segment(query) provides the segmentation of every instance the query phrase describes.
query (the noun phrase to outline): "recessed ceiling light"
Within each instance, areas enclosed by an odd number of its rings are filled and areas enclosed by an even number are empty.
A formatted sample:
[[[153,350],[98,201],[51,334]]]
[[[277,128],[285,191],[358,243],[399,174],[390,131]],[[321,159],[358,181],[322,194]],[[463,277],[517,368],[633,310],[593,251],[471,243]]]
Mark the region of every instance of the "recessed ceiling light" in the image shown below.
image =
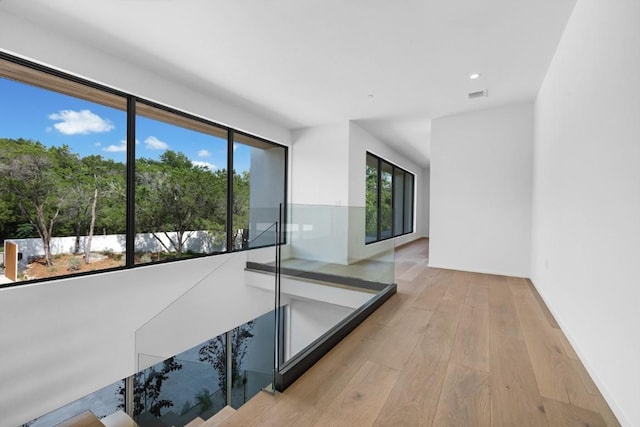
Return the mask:
[[[478,73],[473,73],[469,75],[469,79],[474,80],[479,78],[480,76],[480,74]]]

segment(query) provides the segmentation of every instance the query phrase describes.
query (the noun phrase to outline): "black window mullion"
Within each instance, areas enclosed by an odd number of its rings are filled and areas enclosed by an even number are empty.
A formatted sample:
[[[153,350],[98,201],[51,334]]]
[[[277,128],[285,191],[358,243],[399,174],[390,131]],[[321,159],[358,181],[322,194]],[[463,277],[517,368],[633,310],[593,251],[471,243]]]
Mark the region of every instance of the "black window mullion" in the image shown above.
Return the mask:
[[[397,169],[395,165],[392,165],[391,172],[391,237],[396,237],[395,226],[395,216],[396,212],[395,211],[396,207],[395,192],[396,176],[395,174]]]
[[[375,240],[370,241],[366,241],[367,244],[401,236],[415,231],[413,227],[415,200],[414,190],[415,188],[415,175],[396,165],[381,158],[374,154],[367,152],[367,163],[370,158],[375,160],[377,172],[376,178],[377,182],[376,186],[375,203],[376,210],[375,215],[377,219]],[[383,226],[382,220],[383,214],[383,191],[382,184],[383,164],[388,165],[386,169],[390,169],[391,181],[391,214],[390,236],[386,237],[382,236]],[[397,189],[395,185],[399,185],[396,178],[402,176],[402,187]],[[396,216],[401,213],[401,218],[396,225]],[[402,193],[400,198],[398,192]],[[406,210],[410,207],[410,211]],[[398,198],[402,200],[395,200]]]
[[[406,188],[408,180],[407,177],[410,174],[406,171],[403,171],[403,186],[402,190],[404,194],[403,195],[402,217],[402,233],[400,234],[405,234],[407,227],[405,220],[406,194]]]
[[[377,234],[376,239],[377,241],[381,240],[381,236],[382,224],[381,226],[382,219],[381,208],[382,204],[381,195],[381,181],[382,181],[381,177],[382,173],[381,168],[381,159],[377,158],[377,206]]]
[[[406,222],[407,192],[407,187],[409,186],[408,181],[408,177],[410,174],[406,171],[403,170],[403,185],[401,190],[403,193],[403,197],[401,210],[402,218],[402,229],[400,235],[406,234],[406,226],[407,226]]]
[[[234,134],[233,130],[228,130],[227,159],[227,210],[226,217],[227,215],[226,230],[226,238],[227,252],[231,252],[234,248],[232,239],[233,233],[233,204],[234,200],[233,195],[233,182],[234,176],[233,154]]]
[[[135,191],[136,181],[135,170],[136,156],[135,149],[136,131],[135,127],[136,121],[136,98],[133,96],[127,96],[127,138],[126,171],[126,211],[125,244],[126,251],[125,258],[125,265],[132,268],[135,264],[135,236],[136,232],[135,213]]]

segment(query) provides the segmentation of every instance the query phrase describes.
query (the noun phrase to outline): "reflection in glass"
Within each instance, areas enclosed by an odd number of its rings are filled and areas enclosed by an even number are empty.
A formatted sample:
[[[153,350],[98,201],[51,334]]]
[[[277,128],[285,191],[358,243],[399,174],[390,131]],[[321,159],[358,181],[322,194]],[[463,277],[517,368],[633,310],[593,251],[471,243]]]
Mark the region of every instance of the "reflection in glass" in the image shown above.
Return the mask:
[[[185,425],[199,417],[205,420],[211,417],[227,405],[238,408],[272,382],[274,349],[273,344],[274,312],[270,312],[254,320],[239,326],[228,333],[222,334],[138,373],[134,378],[134,411],[137,421],[141,426],[153,424],[154,420],[160,420],[169,425]],[[124,390],[121,386],[119,393],[123,396]]]
[[[274,310],[260,317],[237,328],[232,331],[232,379],[231,406],[236,409],[269,385],[272,381],[274,363]]]
[[[281,292],[276,304],[283,309],[278,327],[282,334],[279,341],[283,357],[281,363],[288,364],[333,328],[350,317],[362,307],[394,283],[394,240],[390,239],[368,246],[362,239],[362,228],[353,224],[364,224],[368,211],[365,207],[305,205],[289,205],[290,210],[286,226],[288,247],[283,251],[281,260],[282,272],[291,280],[300,280],[300,287],[293,288],[297,292],[289,293]],[[250,251],[248,256],[253,268],[273,272],[270,258],[260,260],[261,254],[253,255]]]

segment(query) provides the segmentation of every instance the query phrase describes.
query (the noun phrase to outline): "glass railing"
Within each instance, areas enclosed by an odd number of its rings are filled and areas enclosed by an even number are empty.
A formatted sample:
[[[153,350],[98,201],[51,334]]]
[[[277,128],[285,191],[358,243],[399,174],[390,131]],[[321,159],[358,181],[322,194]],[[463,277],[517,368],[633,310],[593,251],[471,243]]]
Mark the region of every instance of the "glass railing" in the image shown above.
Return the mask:
[[[66,405],[23,424],[23,427],[48,427],[57,425],[77,415],[90,410],[96,417],[101,419],[118,411],[124,406],[123,397],[120,393],[122,385],[122,380],[110,385]]]
[[[253,221],[252,239],[242,244],[247,251],[228,255],[192,287],[136,331],[136,360],[140,371],[150,370],[152,378],[165,371],[163,383],[171,391],[174,380],[184,385],[179,397],[157,398],[171,401],[173,405],[141,409],[139,424],[145,424],[144,416],[167,417],[175,425],[180,425],[176,417],[183,413],[193,416],[200,409],[216,411],[227,405],[237,407],[260,390],[273,390],[279,383],[279,373],[313,351],[341,328],[347,328],[384,293],[388,293],[394,282],[394,239],[365,245],[365,208],[309,205],[294,205],[275,215],[272,209],[263,216],[278,219],[276,223]],[[166,366],[169,357],[182,367],[172,370]],[[182,372],[186,370],[209,370],[192,377]],[[193,357],[179,355],[186,347]],[[233,327],[252,318],[256,319],[239,327]],[[208,378],[205,382],[189,378]]]
[[[131,377],[132,393],[132,406],[129,411],[132,417],[140,427],[163,425],[181,427],[200,419],[207,420],[227,405],[237,409],[262,390],[272,391],[273,377],[273,335],[274,313],[270,312],[221,335],[212,338],[177,355],[164,360],[137,373]],[[125,409],[125,380],[121,380],[56,410],[27,422],[23,427],[51,426],[59,424],[88,411],[100,419]]]
[[[206,421],[227,405],[237,409],[261,390],[270,388],[272,383],[273,361],[273,313],[267,313],[228,332],[205,341],[184,352],[145,369],[135,375],[133,379],[133,417],[140,427],[155,426],[162,421],[163,425],[184,426],[199,418]]]
[[[93,412],[101,416],[125,407],[141,427],[156,425],[159,419],[166,425],[183,426],[198,418],[207,419],[227,405],[237,408],[261,390],[284,389],[282,372],[303,361],[309,366],[322,355],[315,350],[335,344],[341,330],[344,335],[379,305],[394,287],[394,239],[365,245],[365,208],[309,205],[292,205],[285,211],[264,210],[260,218],[252,217],[248,240],[239,243],[245,251],[186,261],[176,268],[202,271],[201,278],[135,331],[135,360],[137,373],[126,381],[129,392],[125,397],[125,380],[105,389],[108,410],[99,407]]]
[[[277,262],[265,259],[264,254],[248,254],[247,265],[252,270],[277,276],[272,280],[261,280],[264,288],[274,287],[276,322],[274,330],[278,331],[274,345],[277,350],[277,371],[281,370],[310,352],[337,329],[350,322],[383,293],[388,291],[394,282],[395,243],[393,239],[365,245],[365,208],[336,206],[302,205],[291,205],[282,217],[287,219],[281,230],[279,240],[284,243],[279,249]]]
[[[153,425],[159,419],[167,425],[183,426],[197,417],[206,419],[228,405],[237,408],[262,389],[272,390],[274,363],[274,290],[246,286],[245,268],[249,252],[269,263],[275,263],[276,251],[277,223],[255,223],[250,235],[254,239],[244,242],[245,248],[250,250],[191,262],[209,262],[214,264],[202,278],[138,329],[135,334],[135,355],[138,373],[133,377],[133,401],[129,410],[140,426]]]
[[[365,245],[365,217],[366,211],[364,207],[327,206],[321,205],[290,205],[286,216],[287,222],[283,228],[285,234],[284,239],[288,244],[282,260],[282,267],[308,272],[318,272],[380,283],[390,284],[394,282],[395,243],[393,239]]]
[[[240,319],[239,312],[255,310],[256,305],[263,311],[272,313],[273,325],[270,333],[274,341],[262,354],[276,372],[306,352],[339,326],[348,323],[394,284],[395,241],[391,239],[371,244],[365,244],[365,207],[308,205],[292,205],[277,214],[271,209],[265,209],[261,216],[279,220],[276,224],[251,220],[254,227],[250,235],[254,238],[243,246],[249,250],[230,257],[136,332],[136,353],[139,369],[147,368],[235,325],[232,318]]]
[[[190,261],[196,263],[211,263],[212,265],[205,274],[186,291],[137,329],[135,333],[135,358],[138,371],[154,365],[168,358],[222,333],[231,330],[236,326],[260,315],[273,310],[273,289],[269,292],[261,291],[245,286],[245,270],[248,253],[252,253],[270,263],[274,263],[276,254],[276,224],[272,223],[255,236],[254,240],[247,243],[251,247],[254,241],[261,241],[265,247],[247,251]],[[264,235],[270,235],[273,240],[270,247],[265,245]],[[186,264],[179,268],[190,268]]]

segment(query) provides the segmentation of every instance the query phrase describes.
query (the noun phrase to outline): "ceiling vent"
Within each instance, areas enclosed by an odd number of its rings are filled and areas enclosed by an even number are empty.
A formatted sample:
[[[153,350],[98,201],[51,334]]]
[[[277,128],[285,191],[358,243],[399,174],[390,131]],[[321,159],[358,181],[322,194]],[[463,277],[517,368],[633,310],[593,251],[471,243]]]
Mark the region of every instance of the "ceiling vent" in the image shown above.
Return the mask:
[[[482,90],[468,93],[468,98],[471,99],[479,98],[488,96],[488,91],[485,89],[486,90]]]

